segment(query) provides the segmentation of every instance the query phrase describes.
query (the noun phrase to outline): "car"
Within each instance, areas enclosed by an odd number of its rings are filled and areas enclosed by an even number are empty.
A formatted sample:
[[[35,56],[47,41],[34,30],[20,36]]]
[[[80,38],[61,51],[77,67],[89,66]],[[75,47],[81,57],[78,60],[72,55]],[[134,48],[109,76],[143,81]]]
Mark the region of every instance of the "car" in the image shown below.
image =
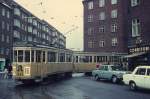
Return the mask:
[[[101,65],[100,67],[95,70],[92,71],[92,76],[93,76],[95,80],[106,79],[112,81],[114,83],[116,83],[122,80],[123,79],[123,75],[127,73],[126,70],[125,72],[121,66],[113,65]]]
[[[123,82],[130,87],[131,90],[135,90],[139,88],[141,88],[150,89],[150,66],[138,66],[138,68],[137,66],[131,74],[129,74],[123,75]]]

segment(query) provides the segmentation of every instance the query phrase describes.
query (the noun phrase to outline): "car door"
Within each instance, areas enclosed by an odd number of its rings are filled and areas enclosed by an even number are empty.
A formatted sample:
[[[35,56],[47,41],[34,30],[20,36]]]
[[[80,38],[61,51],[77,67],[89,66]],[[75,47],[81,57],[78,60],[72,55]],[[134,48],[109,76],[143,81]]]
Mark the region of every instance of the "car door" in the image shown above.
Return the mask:
[[[105,67],[106,66],[101,66],[99,69],[98,74],[100,78],[104,78],[103,75]]]
[[[133,75],[133,79],[137,86],[140,87],[144,88],[144,79],[146,72],[146,68],[138,68],[137,71],[136,70],[134,77]]]
[[[108,79],[108,75],[109,77],[108,72],[108,66],[104,66],[103,72],[102,75],[103,78]]]
[[[146,77],[145,75],[144,79],[145,85],[144,83],[145,87],[145,88],[149,88],[150,90],[150,68],[148,68],[147,70]]]

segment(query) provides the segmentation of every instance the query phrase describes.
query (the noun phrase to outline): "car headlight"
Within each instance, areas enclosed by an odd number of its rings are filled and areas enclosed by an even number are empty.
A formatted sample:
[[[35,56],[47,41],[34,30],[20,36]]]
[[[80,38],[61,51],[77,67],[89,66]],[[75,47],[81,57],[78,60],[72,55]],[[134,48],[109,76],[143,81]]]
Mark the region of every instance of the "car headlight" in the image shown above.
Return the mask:
[[[24,67],[24,75],[26,76],[30,76],[30,67]]]

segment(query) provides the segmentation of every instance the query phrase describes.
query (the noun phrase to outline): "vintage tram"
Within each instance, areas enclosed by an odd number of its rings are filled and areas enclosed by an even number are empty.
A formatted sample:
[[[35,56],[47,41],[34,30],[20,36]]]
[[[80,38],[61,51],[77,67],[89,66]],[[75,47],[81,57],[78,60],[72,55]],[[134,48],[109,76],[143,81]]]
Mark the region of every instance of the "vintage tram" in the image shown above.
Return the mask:
[[[14,78],[18,81],[22,81],[24,83],[28,81],[34,80],[35,81],[41,81],[45,78],[49,76],[55,75],[64,74],[67,76],[71,76],[73,71],[73,53],[71,50],[65,49],[60,49],[52,47],[44,46],[40,45],[28,44],[17,44],[13,49],[13,74]]]
[[[71,50],[67,49],[63,49],[52,47],[45,46],[36,44],[26,43],[17,43],[13,48],[13,75],[15,79],[15,80],[24,82],[25,83],[29,81],[37,81],[35,82],[41,81],[45,78],[50,77],[54,77],[62,75],[69,77],[71,77],[72,73],[74,72],[78,73],[80,72],[90,75],[92,71],[93,70],[97,68],[97,63],[98,65],[103,64],[112,64],[116,63],[121,62],[121,55],[116,56],[112,56],[111,54],[100,53],[92,52],[74,52]]]

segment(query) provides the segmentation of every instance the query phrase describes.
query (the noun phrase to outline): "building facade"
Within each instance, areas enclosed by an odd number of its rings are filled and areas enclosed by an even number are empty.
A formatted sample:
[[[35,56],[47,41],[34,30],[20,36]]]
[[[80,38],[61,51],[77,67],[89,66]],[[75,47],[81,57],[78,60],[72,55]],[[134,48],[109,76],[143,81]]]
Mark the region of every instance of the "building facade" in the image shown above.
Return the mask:
[[[61,33],[55,28],[47,22],[44,20],[42,20],[37,17],[27,10],[20,5],[15,2],[13,2],[13,13],[14,19],[13,30],[14,38],[14,42],[18,42],[22,41],[29,42],[37,44],[48,45],[46,46],[51,46],[59,48],[66,48],[66,40],[65,36]]]
[[[150,34],[150,18],[149,20],[150,14],[150,1],[146,0],[83,0],[84,10],[84,51],[87,52],[97,52],[114,54],[115,57],[117,53],[126,53],[130,54],[124,57],[128,60],[129,69],[133,70],[136,66],[141,65],[150,65],[150,38],[149,40]]]
[[[126,24],[124,24],[127,19],[126,16],[125,18],[127,12],[126,5],[124,5],[126,2],[126,0],[83,0],[84,10],[84,51],[87,52],[97,52],[106,53],[111,55],[115,57],[118,54],[126,54],[127,52],[127,39]]]
[[[12,58],[12,46],[13,42],[12,37],[13,39],[12,30],[12,9],[10,4],[9,6],[9,2],[6,1],[8,0],[4,1],[1,0],[0,3],[0,70],[3,70],[5,65],[7,65],[11,62]]]
[[[149,40],[150,34],[150,5],[150,1],[146,0],[131,0],[128,2],[130,6],[128,8],[128,42],[129,56],[127,56],[129,59],[129,64],[131,67],[131,69],[134,69],[136,66],[141,65],[150,65],[150,38]]]

